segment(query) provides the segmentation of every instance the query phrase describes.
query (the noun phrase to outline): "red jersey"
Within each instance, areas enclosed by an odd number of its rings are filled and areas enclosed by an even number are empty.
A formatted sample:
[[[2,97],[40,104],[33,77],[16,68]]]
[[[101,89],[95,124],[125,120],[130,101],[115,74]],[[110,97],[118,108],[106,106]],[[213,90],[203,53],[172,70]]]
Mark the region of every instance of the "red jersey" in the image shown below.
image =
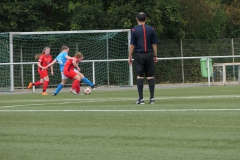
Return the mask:
[[[39,59],[38,62],[40,62],[42,67],[45,67],[52,62],[52,56],[50,55],[46,56],[45,54],[42,54]]]
[[[74,69],[74,67],[72,61],[73,63],[73,59],[68,59],[70,60],[67,60],[66,64],[65,62],[64,70],[69,70],[67,71],[72,70]],[[77,64],[79,62],[78,59],[79,58],[73,57],[76,61]]]

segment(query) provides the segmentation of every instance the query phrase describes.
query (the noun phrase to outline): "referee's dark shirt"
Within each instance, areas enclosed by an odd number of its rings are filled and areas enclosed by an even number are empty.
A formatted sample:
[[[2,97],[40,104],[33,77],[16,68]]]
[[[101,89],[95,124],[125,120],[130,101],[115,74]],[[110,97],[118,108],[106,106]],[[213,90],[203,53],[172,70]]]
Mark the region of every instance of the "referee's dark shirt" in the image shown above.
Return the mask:
[[[153,27],[152,27],[148,25],[137,25],[139,26],[135,26],[131,31],[131,40],[130,44],[134,45],[134,51],[140,53],[146,53],[153,52],[152,44],[157,44],[158,42],[158,40],[155,32]]]

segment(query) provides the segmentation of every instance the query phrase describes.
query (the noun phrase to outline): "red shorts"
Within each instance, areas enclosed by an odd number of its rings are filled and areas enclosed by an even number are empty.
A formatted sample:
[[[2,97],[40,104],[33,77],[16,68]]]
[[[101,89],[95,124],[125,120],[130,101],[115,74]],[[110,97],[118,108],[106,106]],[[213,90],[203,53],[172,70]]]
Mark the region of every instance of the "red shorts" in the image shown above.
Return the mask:
[[[43,70],[40,68],[38,68],[38,72],[40,76],[40,78],[44,78],[44,77],[48,76],[48,70],[47,69]]]
[[[64,70],[64,72],[63,72],[65,76],[69,78],[70,79],[74,79],[74,77],[78,74],[73,70]]]

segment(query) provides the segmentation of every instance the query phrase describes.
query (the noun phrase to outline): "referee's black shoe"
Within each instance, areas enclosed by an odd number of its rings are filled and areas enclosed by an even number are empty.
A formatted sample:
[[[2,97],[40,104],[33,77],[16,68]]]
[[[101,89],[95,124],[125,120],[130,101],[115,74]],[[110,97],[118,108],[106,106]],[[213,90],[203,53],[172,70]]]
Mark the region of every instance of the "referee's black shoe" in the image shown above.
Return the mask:
[[[135,103],[136,104],[145,104],[144,101],[144,99],[139,99],[139,97]]]
[[[155,104],[155,102],[154,98],[153,98],[149,100],[149,104]]]

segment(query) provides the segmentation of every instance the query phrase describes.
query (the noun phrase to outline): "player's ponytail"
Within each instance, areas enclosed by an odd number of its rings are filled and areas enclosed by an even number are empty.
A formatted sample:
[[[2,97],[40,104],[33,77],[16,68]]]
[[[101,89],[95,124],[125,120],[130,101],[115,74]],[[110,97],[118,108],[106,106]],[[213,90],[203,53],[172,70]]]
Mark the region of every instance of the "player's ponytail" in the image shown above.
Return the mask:
[[[35,57],[35,59],[39,59],[42,54],[41,52],[40,54],[36,54]]]

